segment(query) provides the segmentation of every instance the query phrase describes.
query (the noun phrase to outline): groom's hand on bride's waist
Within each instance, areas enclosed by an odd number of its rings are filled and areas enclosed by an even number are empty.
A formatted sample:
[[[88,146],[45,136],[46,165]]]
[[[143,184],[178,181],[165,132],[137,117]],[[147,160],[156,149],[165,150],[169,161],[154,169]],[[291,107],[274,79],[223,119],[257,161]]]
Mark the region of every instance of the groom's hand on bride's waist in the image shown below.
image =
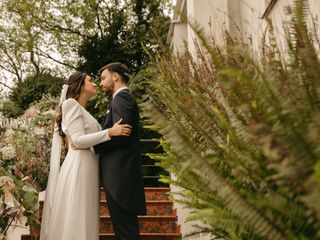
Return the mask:
[[[71,143],[71,145],[70,145],[73,150],[91,150],[88,148],[78,148],[75,144]]]

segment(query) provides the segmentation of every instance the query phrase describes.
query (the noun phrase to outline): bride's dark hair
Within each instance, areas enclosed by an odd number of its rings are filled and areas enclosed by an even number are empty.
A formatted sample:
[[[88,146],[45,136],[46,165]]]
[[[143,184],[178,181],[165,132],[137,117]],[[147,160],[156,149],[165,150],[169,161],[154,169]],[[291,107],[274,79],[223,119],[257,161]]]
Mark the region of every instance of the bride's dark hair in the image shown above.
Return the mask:
[[[68,86],[67,94],[66,95],[66,99],[71,98],[78,100],[79,97],[81,92],[82,86],[84,86],[85,80],[86,75],[87,77],[87,73],[80,72],[76,72],[71,75],[70,75],[65,84],[69,85]],[[65,137],[65,135],[62,130],[61,124],[62,120],[62,108],[61,104],[60,104],[57,109],[57,111],[56,122],[58,127],[59,133],[61,137]]]

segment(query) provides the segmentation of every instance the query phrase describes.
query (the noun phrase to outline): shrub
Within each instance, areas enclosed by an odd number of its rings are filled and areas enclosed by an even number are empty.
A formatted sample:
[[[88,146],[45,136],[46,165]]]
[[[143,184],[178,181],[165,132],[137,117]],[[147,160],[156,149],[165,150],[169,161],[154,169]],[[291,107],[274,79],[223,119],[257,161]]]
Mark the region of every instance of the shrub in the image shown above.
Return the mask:
[[[16,84],[13,88],[9,95],[9,99],[2,104],[1,111],[5,117],[11,118],[15,118],[21,115],[30,105],[32,103],[40,100],[44,95],[49,94],[55,97],[59,95],[61,91],[61,87],[63,84],[63,78],[56,77],[46,73],[38,75],[34,76],[30,76],[25,79],[21,82]]]
[[[229,40],[227,46],[221,47],[209,43],[199,34],[204,50],[199,47],[197,58],[193,58],[189,52],[175,56],[169,54],[155,60],[155,71],[157,71],[157,81],[153,81],[149,99],[144,105],[145,115],[149,117],[151,124],[163,134],[162,145],[167,153],[152,155],[167,170],[174,174],[174,178],[163,177],[162,181],[181,187],[181,191],[175,194],[175,200],[194,210],[188,220],[200,220],[209,227],[200,230],[209,232],[217,238],[232,239],[320,239],[320,143],[320,64],[315,41],[310,37],[306,22],[307,1],[296,0],[292,24],[287,30],[288,56],[284,57],[277,47],[271,32],[269,44],[263,43],[260,60],[250,46]]]
[[[2,114],[8,118],[15,118],[19,116],[23,113],[23,111],[16,103],[11,100],[6,100],[2,103],[1,110]]]
[[[58,104],[58,99],[46,96],[39,101],[34,103],[26,110],[24,114],[17,119],[2,119],[1,124],[4,130],[0,135],[2,140],[0,144],[0,212],[1,219],[0,222],[0,239],[2,234],[4,234],[10,225],[19,220],[23,216],[27,216],[27,226],[36,227],[40,224],[39,220],[38,203],[38,192],[46,188],[49,170],[49,164],[53,126],[55,115],[54,107]]]

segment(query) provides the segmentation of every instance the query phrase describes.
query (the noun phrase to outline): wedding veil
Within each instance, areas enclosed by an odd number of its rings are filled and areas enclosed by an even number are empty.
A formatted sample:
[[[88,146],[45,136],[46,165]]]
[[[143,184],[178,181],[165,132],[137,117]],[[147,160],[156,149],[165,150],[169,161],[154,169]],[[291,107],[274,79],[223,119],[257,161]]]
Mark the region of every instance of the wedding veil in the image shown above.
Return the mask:
[[[62,138],[59,134],[59,130],[57,125],[55,124],[52,141],[50,161],[50,169],[47,186],[46,190],[45,199],[42,215],[41,228],[40,239],[43,240],[47,239],[50,227],[50,222],[52,207],[54,203],[54,194],[59,173],[60,169],[60,158],[61,152]],[[67,91],[68,89],[68,85],[64,84],[61,92],[60,103],[61,105],[66,98]]]

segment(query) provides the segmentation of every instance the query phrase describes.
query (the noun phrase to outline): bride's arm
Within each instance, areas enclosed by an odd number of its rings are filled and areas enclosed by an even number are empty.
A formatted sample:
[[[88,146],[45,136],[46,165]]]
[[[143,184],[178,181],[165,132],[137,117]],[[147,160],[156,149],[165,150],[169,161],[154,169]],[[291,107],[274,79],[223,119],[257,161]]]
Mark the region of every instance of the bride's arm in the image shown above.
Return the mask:
[[[132,131],[127,131],[131,128],[127,125],[120,125],[118,124],[111,128],[94,133],[86,134],[84,129],[83,112],[80,105],[75,99],[69,99],[62,103],[62,115],[64,122],[66,128],[73,144],[78,148],[88,148],[94,145],[110,140],[112,136],[127,136]]]

